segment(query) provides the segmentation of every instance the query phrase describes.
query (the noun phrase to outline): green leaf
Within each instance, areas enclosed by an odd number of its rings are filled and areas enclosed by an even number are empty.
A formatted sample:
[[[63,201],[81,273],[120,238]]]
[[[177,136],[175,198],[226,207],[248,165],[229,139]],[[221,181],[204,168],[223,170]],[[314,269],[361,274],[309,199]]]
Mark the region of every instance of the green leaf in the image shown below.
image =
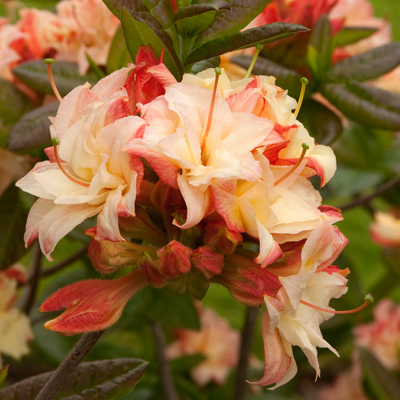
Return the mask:
[[[343,83],[332,83],[323,85],[320,89],[321,93],[330,103],[336,107],[347,117],[351,120],[358,122],[371,128],[394,130],[400,129],[400,96],[368,85],[364,85],[354,81]]]
[[[224,1],[217,0],[211,3],[203,3],[189,6],[181,9],[175,15],[175,22],[176,28],[180,35],[184,38],[188,37],[189,38],[196,36],[207,29],[213,24],[218,13],[229,9],[229,5]]]
[[[215,68],[219,66],[221,62],[220,57],[214,57],[212,58],[200,61],[196,63],[192,66],[191,72],[192,74],[196,74],[207,69],[211,68]]]
[[[115,71],[121,68],[126,67],[128,63],[132,63],[133,62],[132,58],[129,53],[125,40],[123,32],[121,25],[116,32],[116,33],[111,44],[106,66],[107,74],[110,74]]]
[[[98,80],[99,80],[103,79],[106,75],[105,74],[92,58],[90,56],[88,53],[85,53],[85,56],[88,62],[91,69],[96,76]]]
[[[80,75],[77,64],[75,63],[63,61],[57,61],[52,65],[52,69],[55,83],[62,97],[66,95],[77,86],[82,85],[89,81],[92,84],[96,83],[98,79],[95,73],[91,72],[84,76]],[[42,60],[24,62],[13,69],[13,72],[16,77],[31,88],[41,93],[49,94],[53,94],[53,92],[48,75],[47,67]]]
[[[297,98],[300,94],[301,83],[300,83],[301,75],[295,71],[266,59],[259,56],[253,68],[253,75],[263,75],[276,77],[276,84],[284,89],[288,89],[290,96]],[[252,56],[243,55],[239,55],[233,57],[230,61],[248,70],[252,60]]]
[[[6,268],[20,259],[20,258],[26,251],[24,243],[24,235],[26,222],[28,214],[19,196],[21,191],[15,186],[12,183],[0,198],[0,270]]]
[[[56,114],[59,106],[59,102],[53,102],[35,109],[27,114],[12,128],[8,136],[7,143],[7,147],[11,150],[20,150],[38,146],[51,145],[51,139],[49,129],[51,123],[48,117],[50,116],[54,117]]]
[[[331,29],[331,25],[327,15],[323,14],[318,20],[311,32],[310,43],[308,48],[307,61],[315,79],[319,82],[323,81],[326,73],[330,66],[333,50],[333,45]]]
[[[4,386],[6,378],[7,378],[9,366],[8,364],[0,369],[0,389]]]
[[[0,94],[0,145],[4,147],[7,134],[11,128],[22,116],[33,108],[33,105],[27,96],[23,93],[12,83],[4,79],[0,78],[0,83],[1,87]]]
[[[271,1],[272,0],[228,0],[227,2],[230,7],[229,11],[221,13],[216,17],[214,23],[206,30],[199,35],[195,43],[195,48],[199,47],[207,42],[215,40],[222,37],[232,36],[235,33],[246,27],[256,16],[260,14]],[[218,53],[218,55],[223,53]]]
[[[190,53],[185,62],[189,64],[220,55],[227,52],[255,46],[257,44],[264,44],[273,42],[293,35],[300,32],[306,32],[308,29],[300,25],[284,23],[272,23],[261,27],[249,29],[238,33],[208,42],[201,47]]]
[[[332,81],[344,81],[351,80],[362,81],[374,79],[392,70],[400,64],[400,43],[395,42],[371,50],[355,56],[347,58],[333,67],[329,72],[327,78]]]
[[[144,373],[149,363],[142,360],[130,358],[124,359],[113,359],[82,363],[76,369],[67,379],[56,399],[61,400],[94,400],[99,399],[116,400],[131,392]],[[34,400],[41,389],[51,376],[52,372],[48,372],[21,381],[0,391],[0,398],[3,400]]]
[[[320,144],[329,145],[341,135],[343,131],[343,127],[340,118],[332,111],[317,101],[310,99],[305,99],[302,105],[298,118],[300,122],[302,122],[313,138]]]
[[[128,49],[133,59],[135,59],[140,46],[149,44],[152,48],[158,58],[160,58],[161,52],[165,47],[164,59],[164,63],[179,82],[183,74],[183,70],[179,60],[176,55],[172,47],[168,43],[169,37],[165,38],[166,33],[163,34],[156,30],[152,25],[136,16],[136,14],[132,15],[128,10],[123,9],[121,13],[121,20],[124,34]]]
[[[400,388],[400,383],[392,373],[383,367],[375,357],[365,349],[359,348],[360,356],[366,380],[366,386],[369,388],[368,393],[371,393],[373,399],[382,400],[396,400],[399,398]]]
[[[349,27],[343,27],[334,37],[334,47],[340,47],[352,44],[357,42],[360,40],[367,38],[379,30],[377,28],[367,27],[353,27],[347,26]]]
[[[164,288],[162,289],[158,289],[152,290],[153,297],[146,313],[149,319],[155,320],[159,322],[164,326],[171,327],[178,327],[195,330],[200,330],[200,323],[197,311],[194,305],[192,297],[187,292],[181,295],[175,296],[171,294],[169,288]]]

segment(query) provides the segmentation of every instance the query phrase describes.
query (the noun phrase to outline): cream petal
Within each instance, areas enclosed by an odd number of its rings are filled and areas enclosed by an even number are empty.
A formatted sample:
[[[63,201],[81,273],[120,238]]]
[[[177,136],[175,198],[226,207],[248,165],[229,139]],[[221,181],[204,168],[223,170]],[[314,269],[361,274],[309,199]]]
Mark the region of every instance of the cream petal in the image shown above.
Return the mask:
[[[97,95],[99,99],[104,99],[111,96],[122,88],[126,81],[130,72],[134,68],[133,63],[129,66],[116,71],[102,79],[92,88],[92,92]]]

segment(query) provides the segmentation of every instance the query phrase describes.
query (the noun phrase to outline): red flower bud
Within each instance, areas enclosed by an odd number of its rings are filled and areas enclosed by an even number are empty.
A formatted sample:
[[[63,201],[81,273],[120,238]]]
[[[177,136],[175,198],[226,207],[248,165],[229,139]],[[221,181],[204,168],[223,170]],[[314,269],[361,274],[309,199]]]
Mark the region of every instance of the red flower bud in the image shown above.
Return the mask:
[[[188,273],[191,268],[191,264],[190,259],[192,251],[189,247],[187,247],[173,239],[168,245],[164,247],[157,251],[157,253],[159,260],[158,269],[161,274],[173,278],[177,278],[179,275]]]
[[[242,243],[243,237],[239,232],[234,232],[228,229],[225,223],[222,219],[217,219],[210,221],[206,224],[205,229],[204,243],[208,246],[212,246],[219,252],[227,255],[232,254],[237,246]]]
[[[204,275],[206,279],[210,279],[216,275],[220,274],[224,265],[224,256],[215,252],[213,248],[209,246],[204,246],[198,248],[192,252],[192,261],[195,267]]]

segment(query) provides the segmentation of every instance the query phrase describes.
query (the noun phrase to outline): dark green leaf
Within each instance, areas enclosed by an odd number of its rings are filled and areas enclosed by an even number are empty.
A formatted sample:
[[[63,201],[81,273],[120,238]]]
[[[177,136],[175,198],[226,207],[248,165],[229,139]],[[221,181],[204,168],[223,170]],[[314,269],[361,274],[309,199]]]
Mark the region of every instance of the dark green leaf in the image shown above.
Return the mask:
[[[359,348],[360,356],[366,380],[366,384],[368,388],[368,393],[372,394],[374,399],[383,400],[397,400],[400,392],[400,383],[392,373],[383,367],[375,357],[365,349]]]
[[[68,378],[56,399],[61,400],[94,400],[99,399],[116,400],[131,392],[146,370],[148,363],[142,360],[129,358],[125,359],[114,359],[82,363],[77,368]],[[3,400],[34,400],[41,389],[51,376],[52,372],[48,372],[21,381],[0,391],[0,398]]]
[[[103,79],[106,75],[105,74],[90,56],[87,52],[85,55],[91,69],[96,76],[98,80],[99,80]]]
[[[332,111],[317,101],[310,99],[306,99],[303,103],[298,118],[300,122],[302,122],[313,138],[320,144],[329,145],[341,135],[343,128],[340,118]]]
[[[343,27],[334,37],[334,47],[340,47],[355,43],[363,39],[367,38],[376,32],[377,32],[377,28],[367,27],[347,27]]]
[[[30,148],[46,144],[51,145],[51,139],[49,129],[51,124],[48,117],[56,115],[59,106],[59,102],[53,102],[35,109],[24,116],[10,131],[7,141],[7,147],[11,150],[18,150]]]
[[[347,58],[332,68],[329,72],[327,76],[329,80],[334,81],[354,80],[363,81],[373,79],[390,71],[400,64],[400,43],[394,42],[352,57]]]
[[[19,90],[14,84],[4,79],[0,78],[0,83],[1,87],[0,94],[0,145],[4,147],[7,134],[13,125],[27,112],[33,108],[33,105],[26,95]]]
[[[268,60],[262,57],[258,57],[252,72],[255,75],[263,75],[276,77],[276,84],[284,89],[288,89],[290,96],[297,98],[300,94],[301,83],[300,83],[301,75],[295,71]],[[241,55],[233,57],[230,61],[248,70],[252,60],[252,56]]]
[[[208,42],[201,47],[190,53],[185,62],[189,64],[205,59],[217,56],[230,51],[242,49],[255,46],[257,44],[264,44],[273,42],[293,35],[300,32],[308,31],[308,29],[300,25],[284,23],[274,23],[257,28],[250,29],[227,36],[222,39],[213,40]]]
[[[198,62],[193,65],[191,71],[192,74],[196,74],[200,72],[209,68],[215,68],[219,66],[221,61],[219,57],[215,57],[201,61]]]
[[[57,4],[59,0],[21,0],[22,3],[27,7],[32,7],[42,9],[47,9],[47,10],[52,8],[55,9],[56,5]]]
[[[200,330],[200,323],[197,311],[193,303],[193,299],[187,292],[181,295],[175,296],[171,294],[169,288],[162,289],[158,289],[152,290],[153,298],[146,313],[149,319],[153,319],[159,322],[164,326],[173,327],[178,327],[196,330]]]
[[[396,130],[400,129],[400,96],[368,85],[364,85],[357,82],[349,82],[345,83],[332,83],[321,86],[321,92],[326,99],[340,110],[345,116],[354,121],[373,128],[392,130]]]
[[[330,66],[333,49],[333,45],[331,29],[331,25],[327,15],[325,14],[320,17],[311,32],[310,42],[308,50],[307,59],[309,66],[312,71],[314,76],[317,81],[322,81],[326,73]]]
[[[218,0],[210,3],[202,3],[183,8],[175,14],[175,23],[177,30],[183,38],[190,38],[196,36],[210,27],[214,22],[217,15],[220,10],[226,11],[230,6],[224,1]]]
[[[7,365],[0,369],[0,389],[4,386],[6,378],[7,378],[8,370],[9,366]]]
[[[218,38],[230,36],[244,28],[258,15],[260,14],[271,1],[272,0],[228,0],[227,2],[230,7],[229,11],[219,14],[216,18],[212,26],[200,34],[195,43],[195,48],[199,47],[207,42],[216,40]],[[215,55],[223,54],[221,52]]]
[[[133,15],[125,9],[123,9],[121,15],[122,26],[128,49],[133,59],[135,59],[140,46],[149,44],[152,48],[158,58],[160,58],[161,52],[165,47],[164,59],[164,63],[178,81],[183,74],[182,66],[174,51],[170,45],[168,45],[169,38],[165,33],[157,31],[151,24]]]
[[[110,74],[115,71],[121,68],[126,67],[128,63],[132,63],[133,61],[128,51],[123,32],[122,27],[119,27],[113,39],[108,56],[106,69],[108,74]]]
[[[84,84],[87,82],[94,84],[99,80],[94,72],[92,72],[84,76],[80,75],[77,64],[75,63],[63,61],[59,61],[53,64],[52,69],[55,82],[61,96],[64,96],[76,87]],[[13,71],[16,77],[28,86],[39,92],[47,94],[53,94],[53,90],[50,83],[48,75],[47,66],[43,62],[43,60],[36,60],[23,63],[14,68]]]
[[[26,251],[23,239],[27,217],[27,212],[19,196],[20,192],[18,188],[12,184],[0,198],[0,270],[6,268],[17,261]]]

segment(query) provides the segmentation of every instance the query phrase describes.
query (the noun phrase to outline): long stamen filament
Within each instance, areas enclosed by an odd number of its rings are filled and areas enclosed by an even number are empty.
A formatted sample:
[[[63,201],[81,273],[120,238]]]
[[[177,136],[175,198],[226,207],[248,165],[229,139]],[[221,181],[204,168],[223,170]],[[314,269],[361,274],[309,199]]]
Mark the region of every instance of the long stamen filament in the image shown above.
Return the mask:
[[[212,96],[207,123],[202,147],[204,147],[205,143],[205,139],[208,136],[211,125],[213,114],[214,107],[216,96],[219,78],[221,74],[221,69],[217,67],[215,70],[216,75],[214,85]]]
[[[306,143],[302,143],[302,147],[303,149],[301,154],[298,160],[294,166],[283,176],[274,183],[274,188],[285,180],[296,170],[303,160],[305,156],[306,151],[310,148],[309,147]]]
[[[339,314],[350,314],[358,312],[362,310],[368,306],[370,304],[374,302],[373,296],[369,294],[365,296],[364,300],[365,300],[363,304],[359,307],[355,309],[351,310],[343,311],[330,310],[326,309],[313,305],[312,304],[302,300],[300,300],[300,303],[304,305],[315,309],[319,311],[330,313]]]
[[[52,89],[53,89],[54,93],[60,103],[62,100],[62,98],[56,86],[52,72],[52,68],[51,65],[56,61],[53,59],[47,58],[49,59],[45,59],[44,62],[47,66],[48,74]]]
[[[263,48],[263,45],[259,44],[258,44],[254,47],[256,47],[256,51],[254,55],[251,63],[248,69],[244,78],[245,79],[249,77],[252,71],[257,59],[260,52]]]
[[[90,185],[89,183],[80,181],[69,174],[64,168],[61,163],[58,152],[58,147],[59,141],[57,138],[53,138],[52,141],[54,149],[54,155],[57,163],[60,169],[65,176],[70,180],[75,183],[85,187],[89,187]]]
[[[307,79],[308,78],[302,77],[300,81],[301,81],[302,84],[301,91],[298,103],[294,114],[297,119],[298,114],[299,114],[304,97],[307,84],[309,83]]]

